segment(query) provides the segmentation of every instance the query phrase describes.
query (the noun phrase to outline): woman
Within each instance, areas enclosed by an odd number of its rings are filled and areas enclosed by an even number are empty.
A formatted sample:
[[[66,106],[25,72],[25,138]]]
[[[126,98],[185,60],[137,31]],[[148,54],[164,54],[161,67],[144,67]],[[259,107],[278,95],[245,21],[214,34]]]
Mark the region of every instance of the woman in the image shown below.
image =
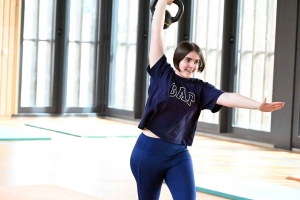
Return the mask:
[[[202,72],[205,67],[205,63],[201,50],[196,44],[186,41],[179,44],[174,53],[173,61],[175,70],[173,70],[165,57],[163,47],[163,37],[162,35],[166,6],[172,4],[174,0],[158,0],[152,22],[152,28],[150,48],[148,72],[151,77],[148,93],[149,95],[144,113],[138,127],[143,130],[136,143],[132,153],[130,163],[132,172],[136,180],[137,184],[138,195],[140,200],[154,200],[159,199],[160,191],[164,180],[171,192],[173,199],[178,200],[192,200],[196,199],[196,193],[192,160],[187,147],[192,145],[197,125],[198,120],[201,110],[208,109],[214,112],[218,112],[222,106],[251,109],[255,109],[265,112],[271,112],[279,109],[284,106],[283,102],[266,103],[266,99],[261,103],[235,93],[227,93],[216,88],[212,85],[201,80],[192,77],[196,71]]]

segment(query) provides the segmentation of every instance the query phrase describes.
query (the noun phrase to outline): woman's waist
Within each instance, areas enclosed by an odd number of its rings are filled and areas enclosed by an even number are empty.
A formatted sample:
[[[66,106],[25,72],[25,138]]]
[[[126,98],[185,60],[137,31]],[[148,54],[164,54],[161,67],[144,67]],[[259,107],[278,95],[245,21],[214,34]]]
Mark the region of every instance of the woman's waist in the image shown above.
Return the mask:
[[[149,137],[154,138],[159,138],[159,137],[149,130],[150,129],[144,128],[143,130],[143,134]]]

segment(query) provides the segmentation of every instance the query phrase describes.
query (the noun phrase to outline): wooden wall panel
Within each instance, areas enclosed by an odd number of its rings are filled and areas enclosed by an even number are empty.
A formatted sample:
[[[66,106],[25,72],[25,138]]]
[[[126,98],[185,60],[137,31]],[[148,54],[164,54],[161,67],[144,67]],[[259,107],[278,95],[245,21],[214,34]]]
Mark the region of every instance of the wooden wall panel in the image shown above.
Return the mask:
[[[17,113],[18,86],[19,62],[19,55],[20,33],[20,21],[21,11],[20,7],[21,3],[21,0],[0,0],[0,118],[7,117],[11,117],[12,115]]]

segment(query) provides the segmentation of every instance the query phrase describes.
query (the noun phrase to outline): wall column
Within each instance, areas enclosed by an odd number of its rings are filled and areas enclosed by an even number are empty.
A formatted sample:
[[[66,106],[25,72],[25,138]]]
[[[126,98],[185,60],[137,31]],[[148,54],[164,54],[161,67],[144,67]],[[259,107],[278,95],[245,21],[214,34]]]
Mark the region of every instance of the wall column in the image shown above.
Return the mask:
[[[17,113],[18,95],[18,85],[19,75],[19,60],[20,36],[21,18],[20,20],[21,12],[21,6],[22,0],[0,0],[0,119],[5,118],[11,118],[12,115]]]

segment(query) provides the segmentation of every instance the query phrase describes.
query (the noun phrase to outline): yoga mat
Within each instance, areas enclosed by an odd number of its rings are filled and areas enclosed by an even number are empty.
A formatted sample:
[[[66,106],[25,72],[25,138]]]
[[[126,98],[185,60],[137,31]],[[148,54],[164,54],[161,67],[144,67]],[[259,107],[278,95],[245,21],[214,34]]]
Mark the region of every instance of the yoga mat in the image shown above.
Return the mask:
[[[262,199],[282,200],[283,199],[298,199],[300,196],[300,190],[293,188],[265,182],[254,180],[245,179],[237,177],[219,173],[217,174],[211,174],[197,175],[195,176],[196,182],[196,187],[197,191],[206,193],[231,199],[239,200]]]
[[[37,131],[30,130],[27,128],[16,128],[12,127],[0,126],[0,141],[7,141],[26,140],[51,140],[51,137],[47,136],[43,134],[37,133]]]
[[[71,122],[72,121],[60,122],[51,121],[47,122],[33,122],[25,123],[26,126],[37,128],[64,134],[77,137],[86,138],[101,138],[120,137],[125,138],[136,137],[142,132],[136,126],[113,122],[103,123],[92,123],[84,122],[86,123],[81,123],[77,121]]]

